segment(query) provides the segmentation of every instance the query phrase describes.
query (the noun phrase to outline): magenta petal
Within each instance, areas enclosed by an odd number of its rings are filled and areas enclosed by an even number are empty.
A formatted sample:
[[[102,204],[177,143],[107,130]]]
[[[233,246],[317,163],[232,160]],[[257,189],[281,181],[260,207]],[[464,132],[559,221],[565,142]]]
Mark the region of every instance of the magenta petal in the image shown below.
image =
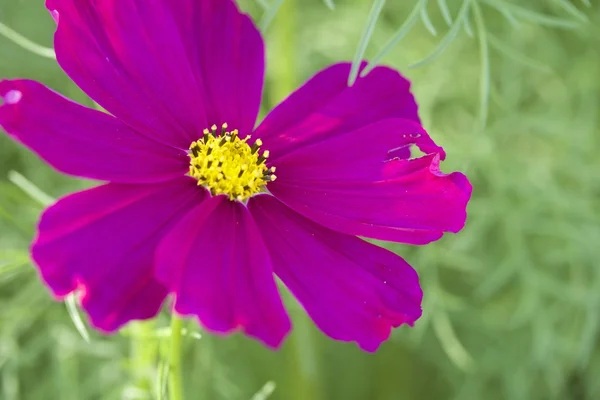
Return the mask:
[[[13,137],[37,153],[52,166],[62,172],[82,177],[125,183],[157,182],[179,177],[186,173],[189,161],[185,152],[161,145],[137,133],[113,117],[106,114],[77,104],[57,94],[41,84],[31,80],[0,80],[0,96],[5,104],[0,105],[0,125]]]
[[[300,182],[299,184],[315,181],[319,182],[370,181],[379,180],[382,176],[386,162],[390,157],[390,153],[394,153],[401,149],[408,149],[413,145],[420,143],[421,138],[428,138],[427,132],[416,122],[404,119],[385,119],[352,131],[341,133],[318,142],[291,150],[279,158],[274,163],[277,169],[277,180],[273,185],[281,183],[290,184]],[[436,146],[433,151],[442,149]]]
[[[355,341],[363,350],[374,351],[389,337],[391,328],[406,324],[412,325],[420,316],[422,295],[416,272],[403,259],[389,251],[354,237],[338,233],[322,227],[290,210],[271,196],[259,195],[249,200],[249,208],[269,249],[275,272],[293,293],[322,331],[334,339],[345,341]]]
[[[292,94],[269,114],[257,129],[256,136],[261,138],[270,151],[273,162],[290,150],[339,134],[355,130],[387,118],[401,118],[419,122],[415,100],[410,91],[410,83],[397,72],[387,67],[377,67],[365,77],[360,79],[350,88],[347,84],[350,67],[350,63],[340,63],[332,66],[318,73]]]
[[[284,309],[273,278],[271,264],[267,251],[254,222],[248,211],[241,203],[228,201],[225,196],[214,197],[190,211],[161,242],[156,253],[156,276],[176,297],[174,310],[180,314],[197,316],[204,327],[214,332],[227,333],[240,328],[247,334],[260,340],[271,347],[278,347],[290,329],[290,321]]]
[[[181,30],[181,35],[190,51],[196,70],[200,72],[205,88],[207,121],[219,125],[225,122],[232,128],[248,134],[253,130],[260,107],[265,69],[265,55],[264,44],[260,33],[248,16],[240,13],[233,0],[186,0],[182,2],[174,2],[170,0],[161,0],[169,5]]]
[[[154,279],[154,254],[157,244],[171,226],[175,223],[194,205],[203,200],[205,191],[197,187],[191,179],[182,177],[177,180],[151,185],[137,185],[109,184],[67,196],[46,210],[41,219],[37,238],[32,246],[32,255],[45,282],[56,296],[62,297],[77,289],[82,291],[82,304],[94,326],[105,331],[114,331],[130,320],[151,318],[156,315],[167,293],[166,289]]]
[[[321,181],[292,181],[278,180],[268,185],[271,193],[294,210],[320,224],[337,231],[348,234],[384,240],[414,244],[424,244],[440,239],[445,231],[458,232],[464,225],[466,218],[466,207],[471,195],[471,185],[462,173],[443,174],[439,169],[440,155],[432,154],[418,159],[389,161],[385,166],[382,177],[373,180],[343,181],[337,182],[325,179]],[[326,170],[322,173],[327,176]]]
[[[58,22],[55,41],[58,62],[70,77],[92,98],[112,114],[134,128],[157,140],[179,148],[186,148],[201,136],[202,129],[224,122],[244,132],[252,130],[257,115],[262,89],[264,69],[264,54],[263,43],[259,33],[247,16],[240,14],[232,0],[154,0],[98,0],[90,1],[68,0],[47,0],[46,5]]]

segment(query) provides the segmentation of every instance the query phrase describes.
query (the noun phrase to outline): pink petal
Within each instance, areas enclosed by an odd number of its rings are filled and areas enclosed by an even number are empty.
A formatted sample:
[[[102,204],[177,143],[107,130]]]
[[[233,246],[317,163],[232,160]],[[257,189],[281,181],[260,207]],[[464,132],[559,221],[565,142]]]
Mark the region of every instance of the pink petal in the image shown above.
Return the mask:
[[[387,118],[401,118],[419,122],[415,100],[410,91],[410,83],[396,71],[386,67],[377,67],[365,77],[360,79],[351,87],[346,86],[350,68],[350,63],[340,63],[332,66],[318,73],[272,111],[257,129],[256,136],[261,138],[271,153],[271,160],[275,161],[289,151],[346,132],[353,131]],[[402,157],[407,158],[409,154],[405,150]]]
[[[82,304],[94,326],[104,331],[113,331],[131,320],[151,318],[156,315],[167,293],[166,289],[153,278],[154,252],[158,242],[172,226],[190,209],[204,199],[205,191],[197,187],[192,179],[183,177],[176,180],[154,185],[139,185],[109,184],[67,196],[46,210],[41,219],[37,238],[32,246],[32,255],[45,282],[56,296],[62,297],[77,289],[83,291]]]
[[[134,128],[157,140],[179,148],[187,148],[191,142],[199,138],[204,128],[225,122],[243,132],[250,132],[254,125],[261,97],[264,69],[264,54],[263,43],[259,33],[248,17],[240,13],[232,0],[153,0],[94,0],[90,1],[68,0],[47,0],[46,5],[58,22],[55,41],[58,62],[72,79],[91,97],[112,114]]]
[[[297,214],[269,195],[259,195],[249,200],[249,208],[269,249],[275,272],[294,294],[321,330],[334,339],[345,341],[355,341],[363,350],[374,351],[389,337],[391,329],[405,323],[411,325],[420,317],[422,295],[416,272],[399,256],[360,239],[329,230]]]
[[[290,329],[290,321],[284,309],[273,278],[271,264],[267,251],[254,222],[248,211],[241,203],[228,201],[224,196],[214,197],[190,211],[161,242],[156,255],[157,264],[156,277],[176,296],[175,311],[180,314],[197,316],[202,324],[211,331],[225,333],[241,328],[245,333],[260,340],[271,347],[278,347]]]
[[[104,113],[81,106],[57,94],[41,84],[31,80],[0,80],[0,95],[5,103],[0,106],[0,125],[13,137],[35,152],[59,171],[81,177],[125,183],[157,182],[180,177],[186,173],[189,160],[185,152],[164,146],[137,133],[115,118]]]
[[[408,160],[396,160],[387,162],[381,176],[371,180],[348,180],[336,182],[328,175],[326,161],[322,168],[324,179],[304,180],[289,180],[281,179],[269,184],[269,189],[273,195],[299,213],[326,227],[343,233],[383,240],[415,244],[424,244],[440,239],[445,231],[458,232],[464,225],[466,218],[466,207],[471,195],[471,185],[462,173],[443,174],[439,169],[440,155],[432,154],[421,158]]]

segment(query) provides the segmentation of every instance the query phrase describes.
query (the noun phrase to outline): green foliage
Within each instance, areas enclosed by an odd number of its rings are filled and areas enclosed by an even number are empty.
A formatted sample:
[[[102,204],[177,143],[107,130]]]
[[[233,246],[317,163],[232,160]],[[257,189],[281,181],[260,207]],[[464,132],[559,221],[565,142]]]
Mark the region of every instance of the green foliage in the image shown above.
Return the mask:
[[[600,239],[600,126],[600,53],[600,7],[588,1],[424,0],[386,2],[380,13],[368,14],[373,2],[313,0],[238,1],[266,29],[269,67],[263,114],[293,87],[327,64],[341,60],[371,60],[363,75],[381,61],[402,70],[412,81],[425,127],[449,154],[443,169],[465,171],[475,187],[465,230],[426,247],[390,246],[419,270],[425,293],[424,315],[414,328],[399,328],[377,354],[365,354],[349,344],[336,343],[321,335],[294,302],[287,298],[296,330],[279,353],[239,336],[220,338],[205,334],[198,340],[197,325],[189,324],[184,331],[186,393],[190,399],[338,399],[575,400],[600,398],[600,351],[600,269],[597,264]],[[106,337],[89,330],[89,344],[78,332],[63,304],[52,301],[28,260],[27,247],[43,204],[58,196],[92,184],[62,177],[3,135],[0,139],[0,400],[165,399],[167,367],[163,360],[170,330],[164,313],[155,323],[131,325],[119,335]],[[40,3],[9,0],[0,3],[0,70],[3,78],[19,76],[36,79],[85,104],[92,105],[60,70],[53,59],[32,54],[30,50],[50,48],[53,24]],[[78,313],[71,302],[70,313]]]

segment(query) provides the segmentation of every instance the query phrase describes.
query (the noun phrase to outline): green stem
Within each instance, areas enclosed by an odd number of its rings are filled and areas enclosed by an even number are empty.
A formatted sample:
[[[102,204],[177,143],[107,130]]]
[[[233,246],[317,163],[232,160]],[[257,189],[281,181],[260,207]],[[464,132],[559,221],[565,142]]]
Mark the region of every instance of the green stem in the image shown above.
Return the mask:
[[[152,389],[155,376],[155,367],[158,354],[158,345],[156,340],[153,336],[156,325],[154,320],[139,322],[132,323],[130,327],[131,335],[131,366],[136,387],[148,394]]]
[[[299,0],[284,0],[273,22],[268,39],[272,42],[271,51],[278,56],[274,57],[270,75],[269,98],[271,104],[276,104],[289,95],[297,86],[297,49],[298,14]],[[289,339],[290,345],[288,377],[290,386],[294,390],[285,398],[301,400],[307,399],[316,400],[322,398],[319,393],[319,387],[317,379],[318,373],[316,372],[317,364],[313,335],[311,331],[310,323],[304,315],[294,320],[294,334]]]
[[[270,90],[270,100],[273,105],[278,103],[285,98],[297,87],[296,76],[297,65],[295,32],[297,27],[297,0],[284,0],[273,22],[272,30],[269,35],[269,39],[273,45],[271,48],[274,54],[279,55],[273,59],[273,67],[271,70],[272,84]]]
[[[311,330],[310,321],[305,315],[299,315],[294,321],[294,333],[290,339],[292,349],[292,354],[290,354],[290,384],[294,389],[289,398],[300,400],[310,399],[311,400],[318,400],[322,398],[318,380],[318,363],[315,342],[315,338]]]
[[[169,354],[169,400],[184,400],[182,372],[182,338],[183,320],[174,313],[173,312],[171,323],[171,338]]]

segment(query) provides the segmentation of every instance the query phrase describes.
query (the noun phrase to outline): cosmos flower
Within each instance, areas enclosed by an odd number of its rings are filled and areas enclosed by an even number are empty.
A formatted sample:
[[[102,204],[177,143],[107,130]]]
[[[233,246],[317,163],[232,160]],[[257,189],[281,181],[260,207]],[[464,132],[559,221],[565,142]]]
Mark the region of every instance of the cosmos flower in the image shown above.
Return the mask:
[[[78,290],[91,323],[101,331],[113,332],[132,320],[154,318],[168,295],[172,295],[174,311],[184,316],[196,316],[206,330],[223,333],[239,330],[277,348],[292,327],[274,277],[281,280],[324,333],[337,340],[356,342],[361,348],[372,352],[389,336],[392,327],[413,323],[420,317],[422,293],[417,274],[402,258],[359,237],[423,245],[463,228],[471,188],[464,174],[443,174],[438,167],[445,154],[422,129],[408,81],[392,69],[380,66],[348,88],[349,63],[336,64],[316,74],[278,106],[255,128],[261,97],[265,67],[263,41],[254,24],[229,0],[47,0],[46,4],[57,24],[55,46],[58,62],[71,79],[108,113],[78,105],[32,80],[5,80],[0,83],[0,126],[62,173],[108,182],[97,187],[64,197],[43,212],[31,253],[45,284],[58,299]],[[410,149],[416,145],[424,156],[410,159]]]

